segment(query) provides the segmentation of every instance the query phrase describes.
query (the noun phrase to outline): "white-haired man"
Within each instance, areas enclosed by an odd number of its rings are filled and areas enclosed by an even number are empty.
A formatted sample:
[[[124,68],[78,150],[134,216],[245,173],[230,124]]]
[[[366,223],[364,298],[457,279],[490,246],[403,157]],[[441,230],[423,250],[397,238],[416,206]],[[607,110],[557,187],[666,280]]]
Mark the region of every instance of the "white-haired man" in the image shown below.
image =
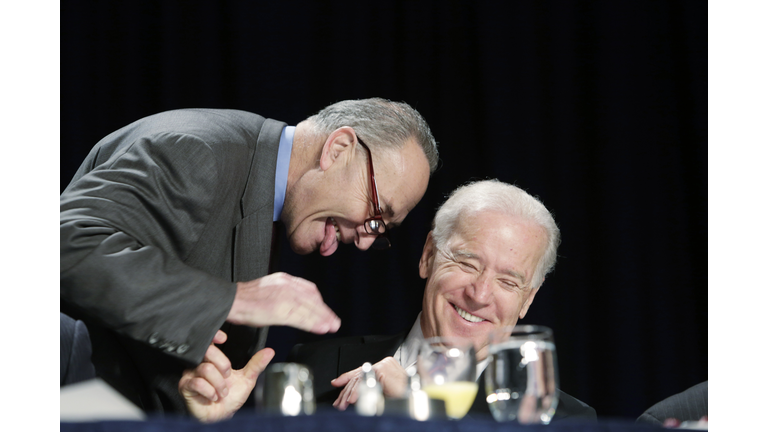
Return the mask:
[[[518,187],[494,180],[485,180],[459,187],[440,208],[435,217],[432,231],[428,234],[419,263],[419,273],[426,281],[422,310],[409,333],[390,336],[375,336],[343,338],[296,346],[288,359],[308,365],[313,370],[317,403],[332,402],[336,408],[343,409],[357,400],[357,388],[362,362],[371,362],[386,396],[401,396],[406,384],[406,369],[416,362],[418,344],[426,338],[441,336],[459,336],[473,339],[477,353],[479,378],[488,361],[488,336],[491,331],[513,325],[526,314],[547,273],[553,268],[560,239],[559,231],[549,211],[536,199]],[[594,409],[561,391],[556,418],[573,417],[597,418]],[[480,390],[469,415],[490,414],[483,390]]]
[[[342,410],[357,401],[357,384],[361,375],[361,365],[365,362],[372,363],[386,396],[401,396],[406,386],[406,369],[416,363],[418,345],[425,338],[450,335],[471,338],[474,342],[481,373],[487,364],[488,336],[492,330],[513,325],[526,314],[547,273],[553,269],[560,237],[558,229],[549,211],[537,200],[518,187],[494,180],[486,180],[459,187],[439,209],[425,243],[419,265],[420,276],[427,280],[422,309],[410,332],[384,336],[362,336],[333,339],[295,346],[287,360],[305,364],[313,370],[315,398],[319,404],[330,404]],[[227,417],[237,410],[252,389],[258,374],[267,365],[253,361],[249,368],[222,381],[213,367],[187,370],[179,388],[186,397],[191,411],[201,420],[212,421]],[[555,419],[570,417],[596,419],[595,409],[560,391],[560,397]],[[482,389],[480,390],[468,415],[491,415]],[[225,381],[227,386],[237,389],[236,394],[220,395]]]

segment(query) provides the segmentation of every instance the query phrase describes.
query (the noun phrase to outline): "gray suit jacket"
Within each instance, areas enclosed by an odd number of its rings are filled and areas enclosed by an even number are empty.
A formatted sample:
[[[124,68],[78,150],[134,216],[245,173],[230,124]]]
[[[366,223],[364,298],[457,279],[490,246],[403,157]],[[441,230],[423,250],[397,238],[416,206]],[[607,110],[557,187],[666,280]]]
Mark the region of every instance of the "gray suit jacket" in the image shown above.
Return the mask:
[[[86,323],[93,339],[93,360],[98,375],[146,411],[178,412],[185,409],[176,387],[183,369],[199,363],[217,330],[223,325],[233,302],[237,283],[267,275],[273,226],[274,178],[280,133],[286,124],[237,110],[189,109],[160,113],[141,119],[105,137],[93,148],[60,198],[60,310]],[[258,337],[254,328],[226,328],[230,337],[224,349],[237,368],[258,348]]]
[[[688,421],[699,421],[703,416],[708,415],[708,381],[704,381],[682,392],[669,397],[657,403],[643,413],[637,420],[638,423],[648,423],[658,425],[662,425],[664,421],[669,418],[675,418],[681,422]]]

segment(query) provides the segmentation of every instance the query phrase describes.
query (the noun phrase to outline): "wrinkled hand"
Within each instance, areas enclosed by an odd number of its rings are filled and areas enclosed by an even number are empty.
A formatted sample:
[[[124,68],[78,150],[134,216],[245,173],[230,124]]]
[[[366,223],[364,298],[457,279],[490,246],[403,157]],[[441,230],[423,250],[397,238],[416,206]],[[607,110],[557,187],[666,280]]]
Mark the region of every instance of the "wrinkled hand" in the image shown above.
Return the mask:
[[[219,348],[214,345],[224,343],[227,335],[219,329],[208,349],[202,363],[193,369],[185,370],[179,383],[179,391],[184,398],[188,409],[192,415],[200,421],[208,423],[230,418],[245,402],[255,385],[258,375],[264,370],[275,354],[271,348],[262,349],[253,356],[242,370],[232,370],[230,361]]]
[[[274,325],[284,325],[319,334],[334,333],[339,329],[341,322],[340,318],[323,302],[321,295],[315,284],[304,279],[279,272],[247,282],[238,282],[236,295],[227,321],[237,324],[258,327]]]
[[[392,356],[383,359],[372,366],[377,379],[381,385],[384,396],[389,397],[401,397],[405,392],[408,380],[406,372]],[[339,396],[332,405],[343,412],[350,404],[354,404],[358,398],[358,392],[357,387],[362,378],[362,366],[343,374],[330,382],[335,387],[344,387]]]

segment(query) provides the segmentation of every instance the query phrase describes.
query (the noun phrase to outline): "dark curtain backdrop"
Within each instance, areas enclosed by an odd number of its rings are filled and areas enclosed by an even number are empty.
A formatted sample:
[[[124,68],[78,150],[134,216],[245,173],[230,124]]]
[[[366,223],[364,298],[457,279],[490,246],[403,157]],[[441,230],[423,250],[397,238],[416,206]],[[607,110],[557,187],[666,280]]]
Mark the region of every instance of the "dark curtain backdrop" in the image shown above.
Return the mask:
[[[295,255],[286,245],[281,251],[281,270],[314,281],[343,322],[339,335],[387,334],[409,329],[420,309],[424,285],[417,272],[418,259],[435,210],[449,192],[470,179],[495,178],[518,185],[539,197],[552,210],[564,237],[555,271],[548,277],[524,322],[552,326],[556,336],[562,389],[592,405],[602,417],[634,417],[659,400],[707,379],[707,5],[704,1],[350,1],[121,1],[99,2],[66,0],[61,2],[61,185],[62,191],[89,150],[104,135],[139,118],[165,110],[190,107],[243,109],[295,124],[333,101],[376,96],[407,102],[423,113],[440,145],[441,163],[422,201],[393,235],[391,251],[363,253],[347,245],[328,258]],[[292,329],[272,328],[268,344],[277,350],[276,361],[284,359],[293,344],[318,338]]]

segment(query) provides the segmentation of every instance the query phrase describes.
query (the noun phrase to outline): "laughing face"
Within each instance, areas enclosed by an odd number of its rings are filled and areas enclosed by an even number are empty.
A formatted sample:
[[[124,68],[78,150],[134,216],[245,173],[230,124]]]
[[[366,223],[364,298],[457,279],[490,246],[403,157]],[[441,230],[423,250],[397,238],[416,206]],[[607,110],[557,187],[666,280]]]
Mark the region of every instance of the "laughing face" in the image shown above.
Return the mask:
[[[421,277],[428,279],[423,300],[422,331],[426,338],[438,336],[457,336],[470,338],[474,341],[478,360],[486,358],[489,332],[499,328],[515,325],[518,319],[524,317],[539,287],[531,287],[531,281],[536,267],[544,252],[546,244],[546,233],[543,228],[527,220],[486,211],[461,219],[452,236],[440,251],[436,248],[430,232],[419,264]]]
[[[300,254],[306,254],[316,250],[324,257],[333,254],[340,243],[354,243],[360,250],[367,250],[377,237],[365,232],[364,221],[374,215],[369,171],[366,153],[360,146],[352,128],[344,127],[332,133],[326,141],[319,158],[319,165],[303,174],[297,181],[292,193],[287,197],[281,218],[285,224],[291,249]],[[408,140],[401,150],[379,151],[373,150],[373,161],[380,205],[387,229],[391,229],[401,223],[425,193],[429,178],[429,165],[423,152],[414,140]]]

